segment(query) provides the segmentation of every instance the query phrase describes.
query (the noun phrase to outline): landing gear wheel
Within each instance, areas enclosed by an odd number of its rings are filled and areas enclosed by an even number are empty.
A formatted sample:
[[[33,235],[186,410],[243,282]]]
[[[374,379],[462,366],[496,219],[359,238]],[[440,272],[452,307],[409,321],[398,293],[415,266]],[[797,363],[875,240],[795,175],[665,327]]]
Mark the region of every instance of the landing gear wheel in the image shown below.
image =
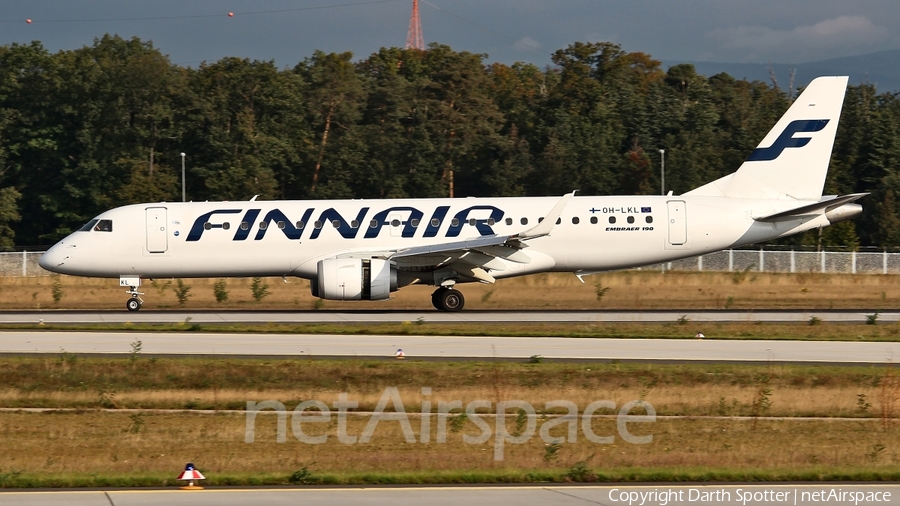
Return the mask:
[[[432,305],[438,310],[443,310],[443,307],[441,305],[441,294],[449,289],[445,287],[439,287],[436,291],[432,293],[431,298]]]
[[[437,305],[440,310],[451,312],[456,312],[463,309],[465,302],[464,296],[460,291],[453,289],[446,289],[444,290],[435,292],[434,296],[437,300]]]
[[[134,312],[139,311],[142,305],[140,300],[136,298],[130,298],[126,303],[126,307],[129,311]]]
[[[136,286],[130,286],[126,293],[132,297],[126,302],[126,307],[128,311],[133,312],[140,310],[143,303],[143,301],[139,296],[144,294],[138,291]]]

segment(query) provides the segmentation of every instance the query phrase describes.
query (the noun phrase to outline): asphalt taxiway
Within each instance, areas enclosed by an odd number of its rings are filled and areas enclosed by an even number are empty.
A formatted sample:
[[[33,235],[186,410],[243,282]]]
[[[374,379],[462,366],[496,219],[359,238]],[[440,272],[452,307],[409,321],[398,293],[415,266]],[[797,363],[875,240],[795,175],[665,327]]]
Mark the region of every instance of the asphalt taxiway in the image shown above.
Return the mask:
[[[197,506],[201,505],[242,506],[249,504],[273,506],[307,504],[322,506],[356,504],[401,506],[426,504],[433,506],[485,503],[492,504],[516,504],[540,506],[619,505],[660,505],[675,506],[705,504],[740,504],[748,506],[770,504],[813,505],[842,504],[875,504],[884,505],[900,503],[900,484],[843,484],[821,483],[817,484],[737,485],[654,485],[552,486],[397,487],[345,488],[219,489],[195,491],[167,490],[126,490],[94,491],[0,492],[0,505],[47,506],[55,505],[84,506],[140,506],[160,504],[171,506]]]
[[[101,332],[5,331],[0,336],[0,354],[47,354],[64,352],[90,354],[127,354],[133,352],[133,343],[140,341],[141,353],[152,355],[278,356],[291,357],[391,357],[401,348],[409,359],[527,359],[533,356],[556,359],[749,362],[867,363],[886,363],[900,358],[900,342],[886,342],[733,340],[697,339],[649,339],[462,336],[295,334],[268,334],[181,332]],[[694,330],[691,326],[685,332],[689,334]]]

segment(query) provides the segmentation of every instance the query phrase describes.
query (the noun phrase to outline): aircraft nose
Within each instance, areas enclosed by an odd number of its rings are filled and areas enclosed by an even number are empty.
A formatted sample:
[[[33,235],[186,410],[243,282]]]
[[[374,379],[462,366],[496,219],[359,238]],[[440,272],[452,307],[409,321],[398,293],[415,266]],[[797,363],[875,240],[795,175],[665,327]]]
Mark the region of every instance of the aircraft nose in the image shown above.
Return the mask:
[[[61,242],[59,242],[42,255],[39,260],[39,265],[44,269],[53,272],[60,272],[60,268],[68,258],[66,251],[67,247]]]

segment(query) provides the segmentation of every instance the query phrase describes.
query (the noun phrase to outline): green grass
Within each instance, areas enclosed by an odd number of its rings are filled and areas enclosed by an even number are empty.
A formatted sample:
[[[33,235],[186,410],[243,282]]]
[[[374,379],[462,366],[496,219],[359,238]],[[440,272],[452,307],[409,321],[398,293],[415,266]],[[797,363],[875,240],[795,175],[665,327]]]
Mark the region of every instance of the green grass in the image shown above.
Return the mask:
[[[204,486],[320,485],[613,482],[900,481],[896,412],[883,416],[884,403],[900,394],[897,372],[892,367],[799,365],[582,363],[474,362],[296,359],[85,357],[65,353],[40,357],[0,356],[0,407],[71,407],[76,411],[0,412],[0,446],[8,450],[0,459],[0,488],[117,487],[172,487],[184,462],[195,462],[207,476]],[[664,419],[640,428],[655,437],[648,445],[595,445],[580,437],[548,459],[544,443],[536,437],[523,446],[510,446],[504,462],[493,462],[489,446],[461,444],[462,434],[478,434],[471,420],[451,434],[448,444],[403,444],[398,424],[380,424],[376,438],[367,444],[347,445],[337,442],[332,425],[313,428],[331,435],[326,445],[306,445],[290,437],[287,443],[275,442],[275,417],[259,417],[257,442],[244,444],[244,413],[154,412],[153,408],[244,409],[247,400],[277,399],[290,409],[302,400],[316,399],[330,404],[340,392],[347,392],[363,411],[372,409],[386,386],[398,387],[408,413],[421,411],[421,387],[431,386],[432,410],[440,400],[523,399],[540,409],[548,399],[569,399],[580,407],[599,399],[611,399],[619,405],[639,397],[654,405],[659,415],[682,414],[689,418]],[[852,417],[860,420],[766,420],[726,418],[753,414],[752,406],[764,386],[771,405],[763,415]],[[359,434],[367,422],[365,415],[349,417],[348,433]],[[612,420],[595,420],[598,435],[615,427]],[[126,413],[115,408],[146,409]]]
[[[262,359],[184,357],[180,358],[80,357],[74,354],[62,353],[44,357],[0,356],[0,385],[31,393],[38,392],[78,391],[93,387],[114,386],[117,391],[167,390],[262,389],[331,389],[343,387],[379,391],[386,386],[403,385],[429,385],[434,387],[453,388],[485,384],[492,386],[533,388],[558,384],[584,388],[676,386],[755,385],[761,375],[767,375],[771,387],[837,387],[876,386],[887,370],[883,367],[864,365],[859,366],[715,364],[568,363],[547,361],[541,363],[474,361],[445,362],[350,359],[339,360],[306,358]]]
[[[707,467],[691,468],[661,468],[585,469],[586,473],[573,475],[570,469],[523,470],[509,469],[482,471],[398,472],[332,473],[312,473],[301,482],[292,481],[293,472],[273,473],[209,473],[199,485],[206,487],[241,486],[381,485],[559,483],[635,483],[658,482],[684,483],[705,482],[759,482],[820,481],[893,482],[900,480],[900,466],[850,469],[838,467],[823,467],[799,471],[791,469],[731,469]],[[156,472],[132,473],[65,473],[51,474],[0,472],[0,489],[117,487],[176,487],[186,484],[175,479],[178,470],[168,475]]]
[[[400,387],[408,409],[420,410],[421,386],[433,387],[436,399],[517,398],[540,404],[551,398],[569,398],[578,403],[591,402],[597,395],[612,395],[628,400],[642,396],[655,405],[660,415],[718,416],[751,416],[753,399],[761,385],[773,391],[774,408],[768,413],[775,416],[827,416],[868,418],[878,416],[883,385],[897,383],[895,368],[875,365],[845,366],[767,364],[683,364],[591,362],[586,363],[511,361],[404,361],[364,359],[168,357],[164,358],[133,356],[87,357],[65,353],[38,357],[0,356],[0,407],[7,408],[133,409],[244,410],[247,400],[278,399],[291,409],[302,400],[348,392],[361,396],[359,410],[373,409],[385,387]]]

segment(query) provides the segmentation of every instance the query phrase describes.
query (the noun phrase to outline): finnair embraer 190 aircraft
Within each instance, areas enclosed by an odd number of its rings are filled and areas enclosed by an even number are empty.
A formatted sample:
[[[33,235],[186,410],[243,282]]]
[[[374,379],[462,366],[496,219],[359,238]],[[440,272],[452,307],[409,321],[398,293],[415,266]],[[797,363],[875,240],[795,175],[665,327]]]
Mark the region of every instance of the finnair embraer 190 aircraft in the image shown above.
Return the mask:
[[[70,275],[119,278],[120,286],[128,287],[127,310],[136,311],[141,307],[140,279],[170,277],[218,277],[291,276],[309,279],[313,296],[335,300],[385,300],[400,287],[416,283],[437,286],[431,301],[438,310],[461,311],[465,299],[455,285],[468,282],[494,283],[496,279],[552,271],[572,272],[578,276],[669,261],[774,239],[826,226],[858,215],[863,208],[852,202],[865,195],[821,196],[849,77],[819,77],[810,84],[736,172],[677,196],[580,196],[500,198],[153,203],[124,206],[102,213],[45,252],[39,263],[44,269]]]

